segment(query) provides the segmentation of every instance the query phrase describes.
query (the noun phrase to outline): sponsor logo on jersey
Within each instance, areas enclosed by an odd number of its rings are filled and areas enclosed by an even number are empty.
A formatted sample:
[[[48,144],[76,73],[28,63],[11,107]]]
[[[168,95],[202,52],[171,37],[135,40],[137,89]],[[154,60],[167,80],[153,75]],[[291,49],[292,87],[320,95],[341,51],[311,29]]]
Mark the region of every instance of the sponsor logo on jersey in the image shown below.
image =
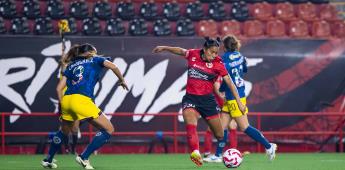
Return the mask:
[[[213,67],[213,64],[211,63],[206,63],[206,67],[211,68]]]

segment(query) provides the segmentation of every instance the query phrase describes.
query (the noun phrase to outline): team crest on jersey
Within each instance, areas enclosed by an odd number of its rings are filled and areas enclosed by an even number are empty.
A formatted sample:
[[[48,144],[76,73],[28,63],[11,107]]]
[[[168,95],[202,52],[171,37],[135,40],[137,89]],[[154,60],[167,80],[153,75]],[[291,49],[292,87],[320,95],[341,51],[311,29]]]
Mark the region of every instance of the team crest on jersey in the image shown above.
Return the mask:
[[[233,60],[240,57],[241,55],[238,53],[234,54],[231,54],[229,57],[230,60]]]
[[[206,67],[211,68],[213,67],[213,64],[211,63],[206,63]]]
[[[53,139],[53,143],[58,144],[62,143],[61,142],[61,140],[58,136],[54,136]]]
[[[196,61],[196,57],[192,57],[191,61],[192,59],[192,61]]]

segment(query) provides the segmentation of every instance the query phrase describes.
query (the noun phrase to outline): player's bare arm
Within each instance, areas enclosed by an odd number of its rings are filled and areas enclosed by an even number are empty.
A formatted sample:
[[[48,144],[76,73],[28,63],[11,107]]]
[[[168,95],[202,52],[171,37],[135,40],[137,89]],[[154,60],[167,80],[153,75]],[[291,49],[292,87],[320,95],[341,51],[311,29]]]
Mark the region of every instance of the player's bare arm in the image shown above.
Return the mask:
[[[118,77],[119,81],[118,85],[122,86],[124,89],[128,91],[129,90],[127,85],[122,74],[118,68],[115,64],[107,60],[105,61],[104,61],[103,65],[107,68],[112,70],[114,74]]]
[[[63,90],[66,86],[66,84],[67,78],[65,76],[61,76],[63,77],[59,80],[58,86],[57,84],[56,90],[59,102],[60,100],[61,102],[61,100],[63,96]]]
[[[187,51],[186,49],[179,47],[163,46],[156,46],[152,51],[152,53],[159,53],[165,51],[178,55],[183,56],[185,56]]]
[[[227,75],[223,77],[223,79],[227,85],[230,89],[232,93],[234,96],[239,108],[242,113],[245,113],[246,109],[246,108],[245,104],[244,106],[240,99],[237,89],[234,84],[232,80],[229,75]]]

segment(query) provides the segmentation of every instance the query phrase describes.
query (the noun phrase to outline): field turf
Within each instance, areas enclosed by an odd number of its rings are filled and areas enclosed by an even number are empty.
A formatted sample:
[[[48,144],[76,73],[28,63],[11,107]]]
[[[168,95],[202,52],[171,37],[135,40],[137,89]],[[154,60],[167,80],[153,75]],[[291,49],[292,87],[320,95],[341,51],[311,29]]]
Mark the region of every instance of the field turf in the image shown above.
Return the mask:
[[[204,170],[227,169],[222,164],[206,163],[201,167],[196,167],[190,160],[188,155],[184,154],[127,154],[125,155],[92,155],[90,161],[96,170],[188,170],[197,169]],[[244,156],[244,160],[238,170],[345,170],[345,154],[328,153],[288,154],[279,153],[274,162],[270,163],[264,154],[252,154]],[[41,155],[0,155],[0,170],[41,170],[43,169],[40,164],[41,159],[45,156]],[[74,160],[74,155],[57,155],[56,157],[58,166],[58,170],[75,170],[82,169]]]

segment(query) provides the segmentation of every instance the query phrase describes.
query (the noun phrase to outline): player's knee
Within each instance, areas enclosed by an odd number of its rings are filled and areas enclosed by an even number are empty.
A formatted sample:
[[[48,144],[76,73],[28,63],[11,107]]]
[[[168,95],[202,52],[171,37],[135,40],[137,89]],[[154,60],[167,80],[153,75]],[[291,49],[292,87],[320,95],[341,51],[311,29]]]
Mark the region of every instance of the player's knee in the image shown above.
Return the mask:
[[[110,134],[112,134],[115,130],[114,131],[114,126],[113,125],[109,125],[111,126],[107,127],[107,129],[104,129]]]
[[[241,125],[243,126],[239,126],[239,130],[242,132],[243,132],[247,129],[249,125],[247,126]]]

